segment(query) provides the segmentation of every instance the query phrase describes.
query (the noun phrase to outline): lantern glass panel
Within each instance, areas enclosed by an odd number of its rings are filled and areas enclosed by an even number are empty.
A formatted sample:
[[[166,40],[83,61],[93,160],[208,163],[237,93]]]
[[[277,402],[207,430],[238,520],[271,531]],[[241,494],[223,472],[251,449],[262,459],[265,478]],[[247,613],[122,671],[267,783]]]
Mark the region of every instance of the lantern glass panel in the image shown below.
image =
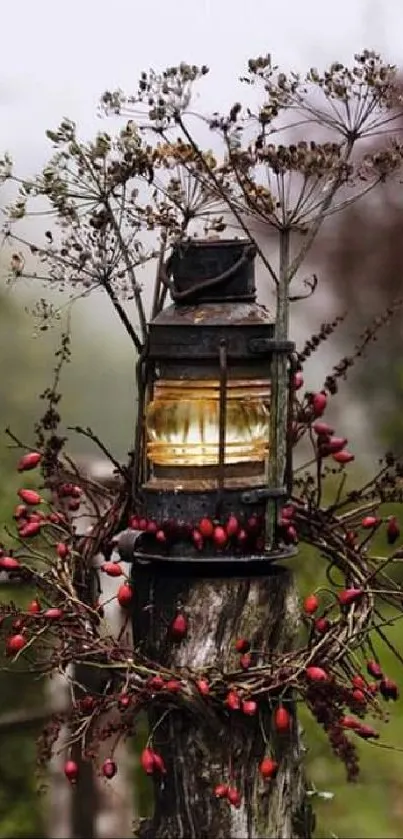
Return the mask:
[[[159,380],[155,386],[153,400],[148,407],[146,424],[148,441],[147,452],[150,461],[159,466],[215,466],[219,461],[220,382],[215,380]],[[225,454],[224,461],[226,465],[248,462],[264,462],[269,455],[270,380],[228,380],[226,390]]]

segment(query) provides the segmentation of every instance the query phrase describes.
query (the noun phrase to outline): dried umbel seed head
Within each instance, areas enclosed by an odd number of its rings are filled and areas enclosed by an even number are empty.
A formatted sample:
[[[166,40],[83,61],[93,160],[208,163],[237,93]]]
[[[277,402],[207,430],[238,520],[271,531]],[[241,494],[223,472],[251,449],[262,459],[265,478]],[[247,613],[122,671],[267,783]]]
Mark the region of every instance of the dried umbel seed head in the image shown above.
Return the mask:
[[[265,780],[274,778],[277,773],[278,769],[278,763],[270,757],[265,757],[261,762],[259,766],[259,771],[261,775]]]
[[[182,613],[178,613],[171,623],[169,630],[171,637],[175,640],[179,641],[185,638],[187,634],[188,628],[188,622],[186,616]]]
[[[42,459],[42,455],[38,452],[29,452],[21,457],[18,463],[17,468],[19,472],[29,471],[37,467]]]
[[[319,606],[319,600],[315,594],[309,594],[304,600],[303,605],[303,609],[306,615],[313,615],[317,610]]]
[[[116,762],[111,759],[106,759],[102,765],[102,773],[106,779],[111,779],[116,775],[117,771],[117,766]]]

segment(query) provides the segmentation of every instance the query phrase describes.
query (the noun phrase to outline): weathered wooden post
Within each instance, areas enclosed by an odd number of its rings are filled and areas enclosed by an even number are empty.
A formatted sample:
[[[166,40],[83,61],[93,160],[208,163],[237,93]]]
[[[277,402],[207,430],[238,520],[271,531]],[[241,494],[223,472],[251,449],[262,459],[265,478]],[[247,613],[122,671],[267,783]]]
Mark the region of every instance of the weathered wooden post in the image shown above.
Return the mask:
[[[277,433],[271,449],[270,416],[273,391],[277,413],[287,392],[293,344],[276,335],[274,319],[255,301],[254,250],[248,241],[192,241],[174,251],[170,292],[175,304],[162,311],[150,324],[147,354],[142,363],[147,396],[143,418],[144,444],[137,462],[137,504],[131,530],[123,532],[118,542],[122,558],[133,562],[135,597],[133,623],[135,644],[148,659],[184,677],[197,674],[228,691],[233,685],[242,710],[231,710],[226,703],[186,702],[173,708],[165,690],[154,703],[149,716],[154,745],[166,762],[167,774],[155,784],[155,815],[140,826],[140,837],[226,837],[306,837],[310,835],[309,813],[306,807],[298,734],[291,695],[281,697],[292,717],[286,732],[274,730],[273,715],[280,698],[259,691],[259,666],[293,647],[298,629],[299,609],[291,570],[277,562],[291,557],[296,551],[282,540],[277,521],[286,497],[287,424],[281,415],[282,440]],[[259,762],[269,750],[279,765],[276,779],[267,785],[258,774]],[[166,629],[179,611],[187,617],[189,631],[179,645]],[[241,799],[232,805],[214,795],[214,787],[221,782],[237,789]],[[244,638],[251,653],[240,664],[234,641]],[[248,677],[239,682],[242,665]],[[275,380],[279,370],[284,380]]]

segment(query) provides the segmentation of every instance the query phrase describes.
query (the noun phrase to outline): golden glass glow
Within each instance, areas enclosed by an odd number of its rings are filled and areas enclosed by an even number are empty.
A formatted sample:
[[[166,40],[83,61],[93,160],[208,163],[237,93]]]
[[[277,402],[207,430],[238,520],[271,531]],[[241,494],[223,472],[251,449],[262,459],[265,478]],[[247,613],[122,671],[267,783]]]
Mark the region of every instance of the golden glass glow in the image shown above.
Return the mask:
[[[146,424],[148,439],[147,454],[152,463],[162,466],[204,466],[217,465],[219,461],[219,400],[220,386],[218,381],[210,380],[174,381],[162,380],[155,385],[154,398],[148,407]],[[225,461],[227,465],[247,462],[263,462],[268,454],[270,386],[270,380],[228,380],[227,385]]]

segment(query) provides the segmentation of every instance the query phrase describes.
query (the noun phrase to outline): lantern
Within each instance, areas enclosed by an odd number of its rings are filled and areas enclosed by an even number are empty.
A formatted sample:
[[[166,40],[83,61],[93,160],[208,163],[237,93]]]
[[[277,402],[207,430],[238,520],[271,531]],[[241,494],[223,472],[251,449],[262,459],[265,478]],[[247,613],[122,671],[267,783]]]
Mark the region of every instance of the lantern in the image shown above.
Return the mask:
[[[274,320],[265,307],[257,303],[254,274],[255,247],[245,240],[192,240],[175,247],[170,266],[172,280],[165,276],[165,284],[169,286],[173,304],[162,310],[149,325],[149,337],[144,369],[148,398],[144,413],[142,446],[143,478],[133,519],[135,530],[141,520],[147,537],[135,544],[135,558],[147,561],[185,562],[211,565],[216,562],[236,569],[237,563],[260,564],[289,552],[278,540],[274,526],[270,545],[265,530],[268,519],[276,522],[279,505],[285,501],[286,486],[270,486],[268,482],[270,454],[270,421],[273,360],[279,352],[291,357],[294,344],[276,341]]]

